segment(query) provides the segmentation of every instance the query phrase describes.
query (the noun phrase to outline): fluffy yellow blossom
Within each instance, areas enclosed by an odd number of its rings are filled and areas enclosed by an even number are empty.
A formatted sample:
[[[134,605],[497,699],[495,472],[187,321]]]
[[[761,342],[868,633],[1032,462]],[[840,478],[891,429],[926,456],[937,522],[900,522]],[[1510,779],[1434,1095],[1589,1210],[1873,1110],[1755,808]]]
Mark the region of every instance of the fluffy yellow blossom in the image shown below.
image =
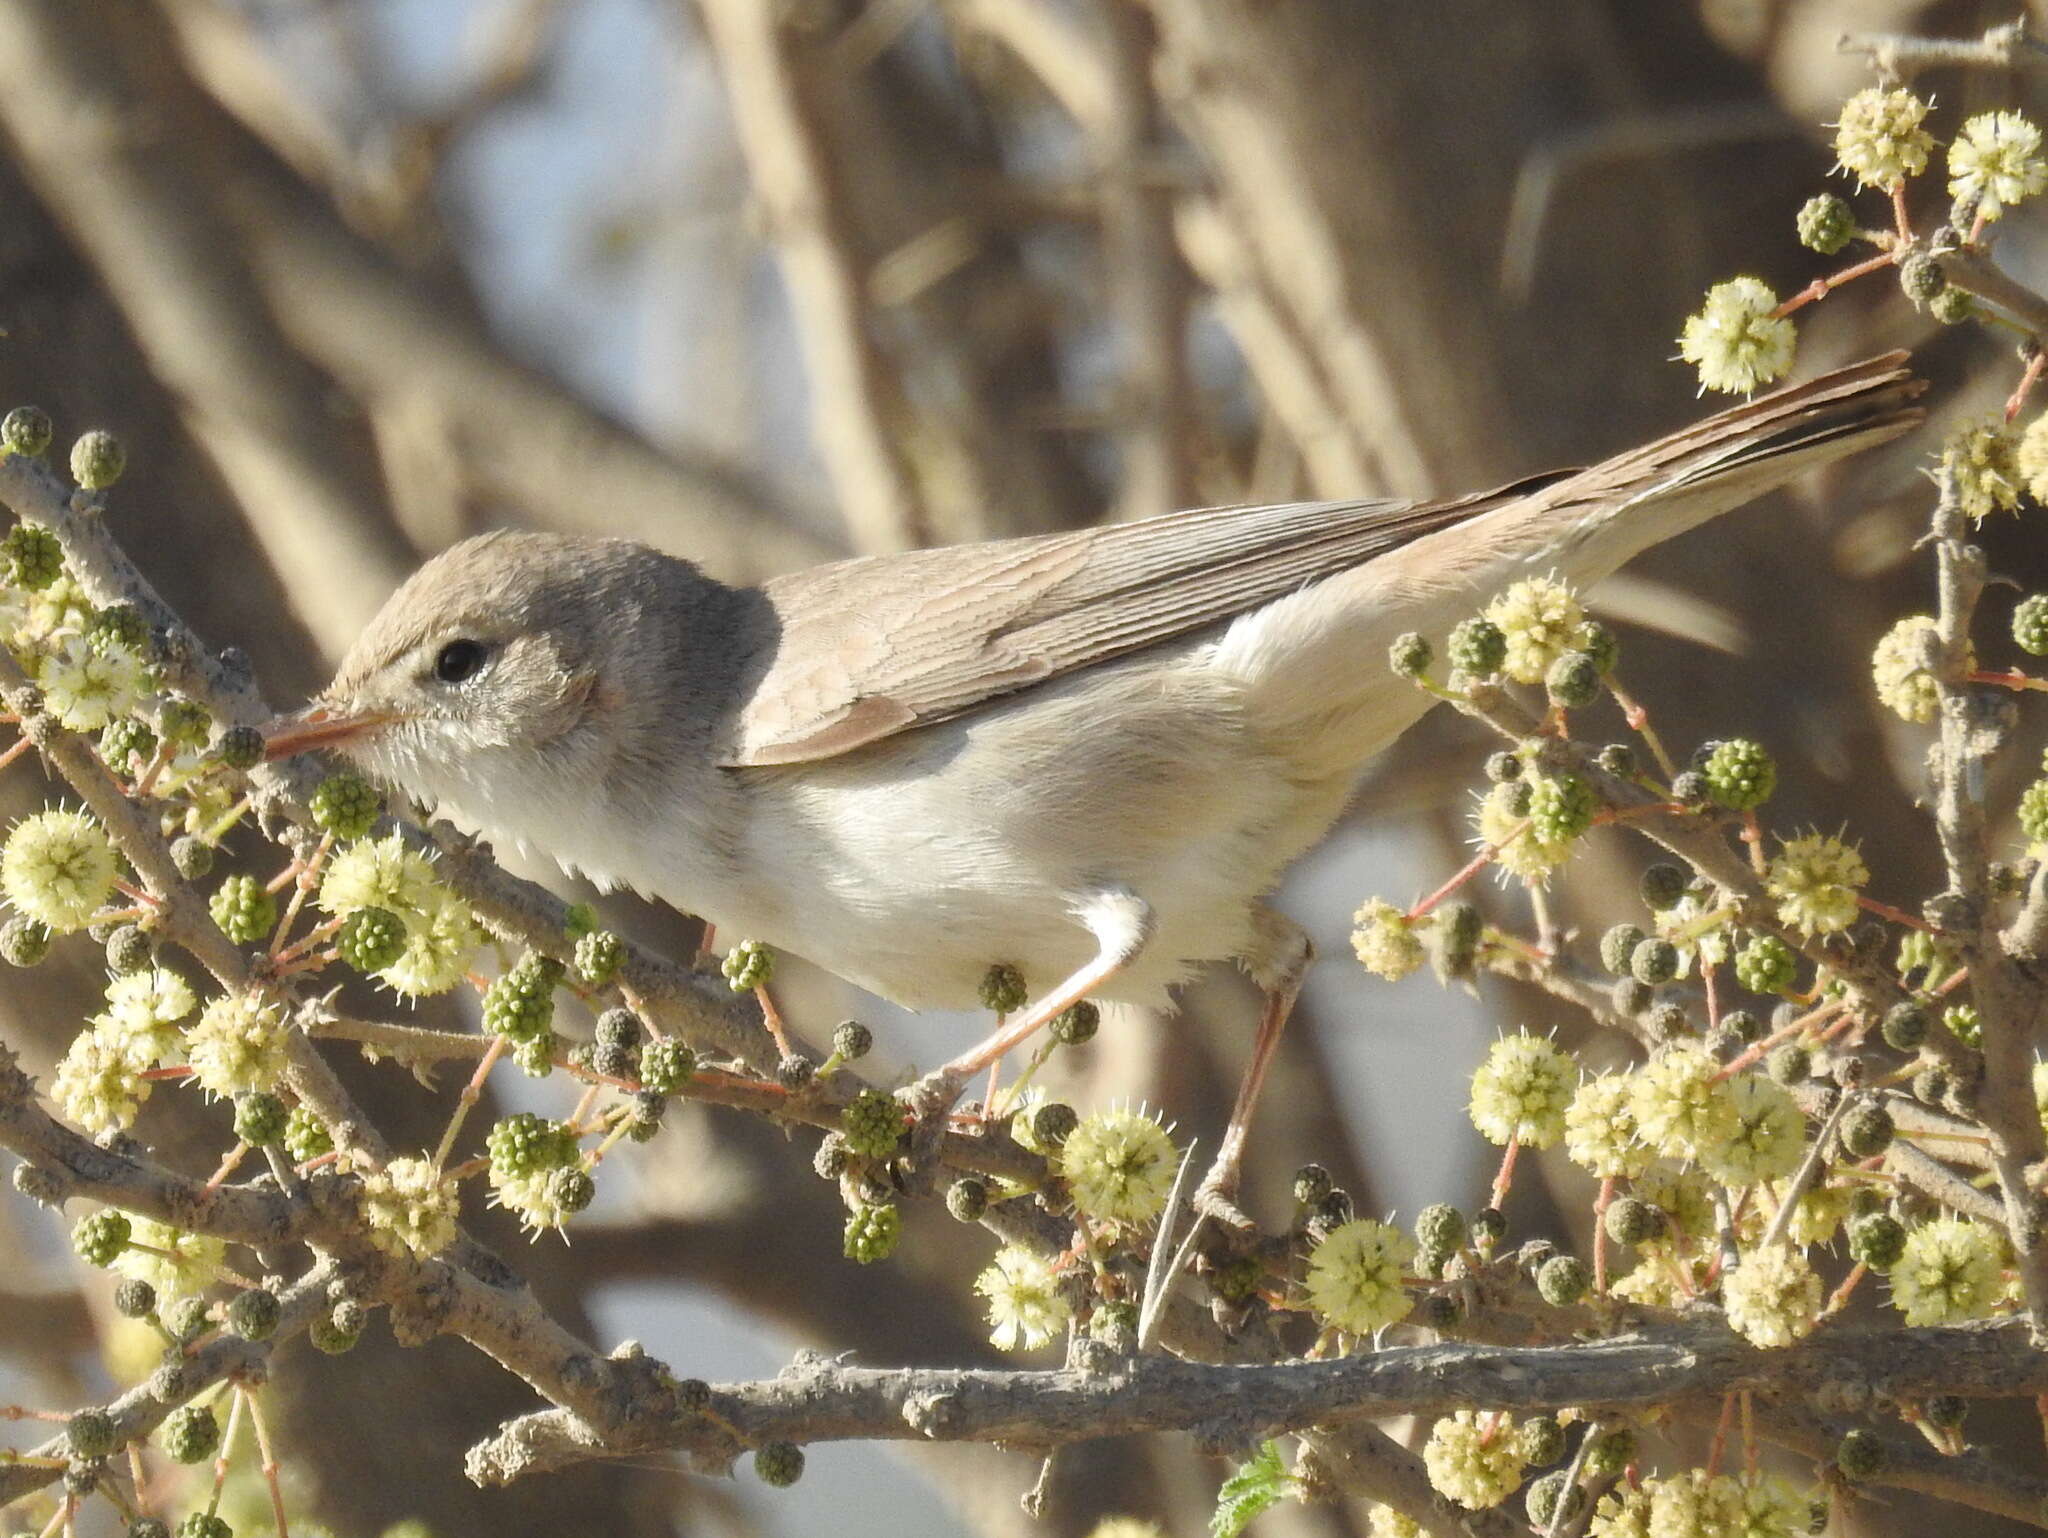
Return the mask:
[[[1145,1223],[1157,1217],[1169,1195],[1178,1165],[1178,1155],[1170,1135],[1157,1120],[1136,1110],[1114,1108],[1084,1117],[1058,1150],[1058,1163],[1077,1207],[1085,1214],[1108,1222]]]
[[[1049,1263],[1028,1249],[1010,1245],[999,1251],[975,1282],[975,1290],[986,1300],[992,1329],[991,1340],[999,1349],[1009,1351],[1034,1348],[1050,1341],[1067,1326],[1072,1310]]]
[[[2004,210],[2048,188],[2048,160],[2043,160],[2043,132],[2019,112],[1994,111],[1977,114],[1965,122],[1949,151],[1949,190],[1952,198],[1972,200],[1983,219],[1996,219]]]
[[[129,1245],[112,1261],[110,1269],[121,1275],[148,1282],[158,1292],[160,1305],[202,1291],[213,1283],[225,1261],[225,1245],[221,1240],[169,1226],[145,1217],[134,1216]]]
[[[1923,125],[1929,104],[1908,90],[1871,87],[1858,92],[1845,103],[1836,126],[1835,147],[1839,166],[1866,187],[1885,191],[1926,169],[1934,141]]]
[[[1578,1071],[1571,1058],[1548,1039],[1521,1032],[1498,1039],[1473,1077],[1469,1110],[1475,1127],[1491,1141],[1502,1146],[1513,1140],[1537,1149],[1553,1147],[1564,1135],[1566,1109],[1572,1099]]]
[[[1499,1505],[1520,1485],[1526,1465],[1513,1419],[1504,1413],[1463,1410],[1435,1422],[1422,1454],[1430,1483],[1439,1493],[1469,1509],[1484,1509]]]
[[[1568,587],[1550,578],[1529,578],[1518,581],[1488,604],[1484,615],[1501,630],[1508,644],[1502,671],[1517,683],[1541,684],[1553,662],[1576,647],[1586,618],[1581,603]]]
[[[1767,1349],[1789,1345],[1809,1333],[1818,1321],[1823,1296],[1821,1280],[1801,1252],[1781,1242],[1743,1254],[1740,1263],[1723,1278],[1723,1300],[1729,1326],[1755,1346]]]
[[[1336,1227],[1318,1243],[1309,1261],[1306,1286],[1310,1303],[1321,1319],[1353,1334],[1366,1336],[1407,1316],[1413,1305],[1403,1286],[1403,1272],[1415,1256],[1414,1242],[1397,1227],[1371,1219],[1358,1219]]]
[[[1808,935],[1840,932],[1849,928],[1859,915],[1858,890],[1869,881],[1869,870],[1857,850],[1836,837],[1814,833],[1787,840],[1768,867],[1766,890],[1776,902],[1778,919]]]
[[[432,1256],[447,1248],[456,1239],[459,1202],[456,1187],[425,1159],[400,1156],[365,1178],[361,1201],[362,1211],[372,1242],[389,1253]]]
[[[256,994],[225,994],[210,1001],[186,1036],[186,1057],[196,1082],[215,1098],[229,1098],[247,1091],[270,1090],[286,1066],[286,1026],[281,1006]]]
[[[1352,944],[1360,963],[1369,971],[1390,981],[1398,981],[1420,968],[1426,959],[1423,943],[1402,909],[1383,898],[1372,898],[1359,908],[1353,918]]]
[[[2002,1272],[2005,1255],[2003,1237],[1987,1225],[1970,1219],[1942,1216],[1908,1231],[1903,1256],[1887,1274],[1893,1302],[1912,1326],[1959,1323],[1987,1316],[2004,1295]]]
[[[1727,1143],[1737,1131],[1737,1111],[1730,1087],[1719,1079],[1721,1064],[1702,1046],[1678,1042],[1665,1047],[1631,1077],[1631,1109],[1644,1139],[1666,1156],[1675,1159],[1702,1158],[1703,1150]]]
[[[1630,1104],[1634,1085],[1627,1075],[1610,1073],[1591,1078],[1580,1084],[1564,1116],[1564,1143],[1567,1156],[1591,1174],[1604,1179],[1636,1176],[1647,1168],[1655,1152],[1640,1136]]]
[[[1779,302],[1770,287],[1754,277],[1741,276],[1710,287],[1701,309],[1686,319],[1679,341],[1679,357],[1697,370],[1703,390],[1748,394],[1759,386],[1780,379],[1792,366],[1797,332],[1791,320],[1775,314]]]
[[[119,867],[111,841],[97,821],[83,811],[49,807],[17,822],[0,854],[0,889],[15,910],[60,934],[83,928],[111,894]]]

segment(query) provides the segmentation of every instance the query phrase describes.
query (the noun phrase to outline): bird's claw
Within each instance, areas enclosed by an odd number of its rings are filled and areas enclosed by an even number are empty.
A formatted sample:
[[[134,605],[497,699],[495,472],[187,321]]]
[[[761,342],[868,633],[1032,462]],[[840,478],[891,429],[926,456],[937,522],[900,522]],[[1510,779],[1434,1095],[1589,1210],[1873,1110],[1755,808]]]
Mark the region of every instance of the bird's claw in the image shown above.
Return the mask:
[[[911,1167],[922,1170],[936,1169],[937,1144],[947,1128],[949,1113],[966,1088],[967,1081],[964,1075],[945,1069],[939,1069],[927,1074],[900,1092],[899,1096],[912,1114],[913,1122],[910,1134]]]

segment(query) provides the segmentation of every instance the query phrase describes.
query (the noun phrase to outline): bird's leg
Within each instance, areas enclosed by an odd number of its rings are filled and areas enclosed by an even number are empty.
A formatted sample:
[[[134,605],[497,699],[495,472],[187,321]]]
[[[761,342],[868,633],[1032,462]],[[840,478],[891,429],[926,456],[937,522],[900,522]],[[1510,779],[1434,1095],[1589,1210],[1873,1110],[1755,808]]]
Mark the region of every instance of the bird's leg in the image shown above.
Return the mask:
[[[1255,948],[1244,960],[1265,996],[1251,1055],[1216,1157],[1197,1192],[1195,1202],[1198,1211],[1239,1230],[1253,1226],[1236,1204],[1241,1168],[1250,1125],[1268,1071],[1314,955],[1313,945],[1299,926],[1270,909],[1261,907],[1254,916],[1260,933]]]
[[[903,1096],[923,1126],[936,1124],[960,1097],[970,1078],[1037,1033],[1061,1013],[1129,965],[1144,948],[1156,924],[1151,906],[1127,888],[1112,888],[1097,894],[1076,907],[1076,917],[1098,940],[1097,956],[976,1045],[910,1086]]]

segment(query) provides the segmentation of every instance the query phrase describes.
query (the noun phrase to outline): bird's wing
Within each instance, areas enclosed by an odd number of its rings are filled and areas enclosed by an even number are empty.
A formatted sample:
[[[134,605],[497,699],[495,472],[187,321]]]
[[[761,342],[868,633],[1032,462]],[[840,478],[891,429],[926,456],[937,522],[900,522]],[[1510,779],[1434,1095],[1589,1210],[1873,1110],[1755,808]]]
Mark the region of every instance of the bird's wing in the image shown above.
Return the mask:
[[[1207,628],[1559,477],[1544,476],[1492,493],[1432,504],[1377,500],[1211,508],[1087,530],[850,560],[775,579],[764,590],[780,630],[766,671],[751,690],[727,764],[740,768],[828,758],[906,729],[956,716],[1022,688]]]

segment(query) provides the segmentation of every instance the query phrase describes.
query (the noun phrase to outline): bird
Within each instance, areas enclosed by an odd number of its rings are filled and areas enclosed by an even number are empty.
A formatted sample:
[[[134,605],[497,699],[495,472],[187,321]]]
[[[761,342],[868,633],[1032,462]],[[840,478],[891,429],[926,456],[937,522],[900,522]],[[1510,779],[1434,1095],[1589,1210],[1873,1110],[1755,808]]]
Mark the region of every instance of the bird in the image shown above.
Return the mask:
[[[1441,632],[1518,578],[1546,574],[1583,588],[1639,554],[1815,468],[1902,435],[1922,416],[1904,353],[1889,353],[1747,401],[1587,469],[1538,475],[1491,492],[1439,500],[1356,499],[1212,508],[1065,532],[854,558],[736,588],[675,556],[627,539],[499,530],[454,543],[408,577],[350,647],[325,691],[267,731],[272,758],[324,747],[489,838],[610,888],[627,888],[784,951],[909,1009],[974,1007],[993,964],[1015,967],[1030,998],[988,1037],[912,1086],[920,1118],[953,1106],[971,1077],[1081,999],[1157,1006],[1204,964],[1237,962],[1265,995],[1250,1063],[1202,1196],[1230,1215],[1257,1092],[1313,953],[1304,930],[1268,902],[1284,871],[1338,821],[1366,765],[1435,703],[1385,661],[1397,635]]]

